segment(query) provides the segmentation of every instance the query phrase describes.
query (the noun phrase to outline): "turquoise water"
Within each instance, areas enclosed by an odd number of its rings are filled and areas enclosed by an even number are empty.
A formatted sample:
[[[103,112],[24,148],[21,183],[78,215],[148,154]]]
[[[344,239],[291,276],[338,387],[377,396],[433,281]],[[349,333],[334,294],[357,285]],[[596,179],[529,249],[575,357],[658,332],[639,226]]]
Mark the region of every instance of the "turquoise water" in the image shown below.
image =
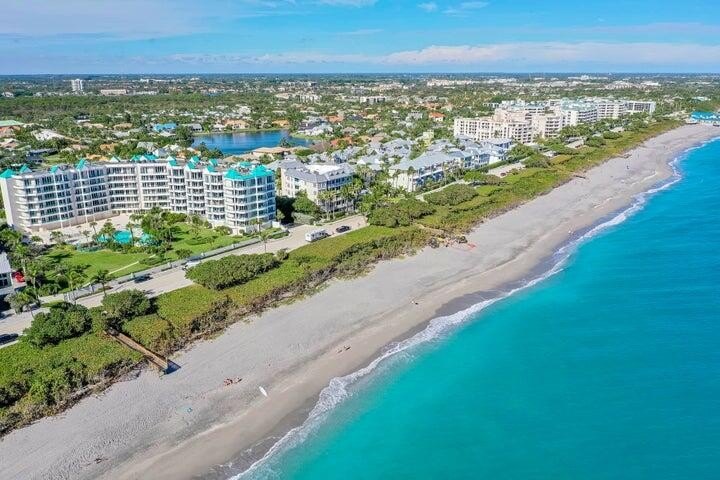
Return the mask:
[[[471,316],[468,321],[427,342],[396,355],[349,387],[349,398],[288,438],[281,449],[246,475],[251,478],[314,479],[605,479],[708,479],[720,477],[720,167],[720,141],[691,152],[678,166],[684,179],[649,198],[644,206],[624,221],[583,242],[557,274]],[[331,404],[342,397],[344,382],[338,380],[324,393],[323,403]],[[458,315],[444,321],[460,321]]]
[[[133,240],[132,233],[128,230],[124,230],[120,231],[116,231],[113,236],[116,242],[120,244],[125,245],[130,244]],[[146,245],[152,243],[152,236],[146,233],[142,233],[140,237],[137,240],[139,244]],[[98,237],[99,241],[104,243],[106,240],[104,234]]]
[[[257,148],[266,147],[277,147],[284,138],[288,140],[294,145],[307,145],[311,143],[310,141],[289,136],[288,132],[284,130],[276,130],[272,131],[245,132],[225,133],[219,133],[199,136],[195,138],[193,146],[197,147],[203,142],[208,148],[221,150],[226,155],[237,155],[247,153]]]

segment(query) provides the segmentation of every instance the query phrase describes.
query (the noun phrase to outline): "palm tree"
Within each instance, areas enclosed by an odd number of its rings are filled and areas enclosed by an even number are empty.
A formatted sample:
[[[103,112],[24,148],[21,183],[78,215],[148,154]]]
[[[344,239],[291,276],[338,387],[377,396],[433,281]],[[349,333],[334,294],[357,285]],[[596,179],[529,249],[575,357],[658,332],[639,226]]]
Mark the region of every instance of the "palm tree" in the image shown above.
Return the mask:
[[[90,243],[90,233],[92,233],[88,230],[84,230],[81,232],[84,237],[85,237],[86,243],[86,244]]]
[[[96,272],[91,279],[93,283],[100,283],[102,287],[103,291],[103,297],[107,297],[106,286],[111,279],[109,271],[104,269],[101,269]]]
[[[94,238],[97,239],[98,234],[96,226],[97,228],[98,223],[95,221],[93,221],[89,223],[89,224],[93,230],[94,234]]]
[[[131,245],[135,247],[135,240],[134,231],[133,229],[137,226],[136,224],[132,222],[128,222],[126,225],[126,229],[130,232],[131,240]]]
[[[76,291],[79,286],[82,286],[82,284],[85,279],[84,275],[78,272],[74,271],[70,271],[67,275],[68,282],[70,286],[72,291]],[[76,295],[73,295],[73,303],[76,303]]]

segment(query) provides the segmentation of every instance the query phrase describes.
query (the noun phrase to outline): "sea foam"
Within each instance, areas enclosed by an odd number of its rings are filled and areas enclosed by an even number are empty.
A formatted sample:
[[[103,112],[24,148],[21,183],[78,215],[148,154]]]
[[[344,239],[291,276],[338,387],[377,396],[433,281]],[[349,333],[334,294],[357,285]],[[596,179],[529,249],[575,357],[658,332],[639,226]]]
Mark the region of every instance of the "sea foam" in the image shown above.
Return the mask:
[[[669,163],[673,171],[673,175],[665,181],[635,196],[633,201],[628,207],[595,225],[584,233],[571,239],[556,251],[552,257],[549,268],[539,275],[516,287],[454,314],[436,318],[430,321],[425,329],[404,340],[388,345],[381,354],[366,366],[346,376],[333,378],[325,388],[320,392],[318,400],[306,419],[301,425],[290,430],[259,459],[243,472],[234,476],[229,480],[238,480],[255,477],[273,477],[272,460],[278,455],[299,445],[321,426],[332,410],[350,396],[350,387],[361,379],[373,373],[378,367],[389,359],[418,346],[438,339],[448,334],[458,326],[474,318],[476,314],[495,303],[534,286],[561,271],[571,256],[581,244],[622,223],[643,208],[650,197],[670,187],[683,179],[677,165],[689,152],[706,144],[689,148]]]

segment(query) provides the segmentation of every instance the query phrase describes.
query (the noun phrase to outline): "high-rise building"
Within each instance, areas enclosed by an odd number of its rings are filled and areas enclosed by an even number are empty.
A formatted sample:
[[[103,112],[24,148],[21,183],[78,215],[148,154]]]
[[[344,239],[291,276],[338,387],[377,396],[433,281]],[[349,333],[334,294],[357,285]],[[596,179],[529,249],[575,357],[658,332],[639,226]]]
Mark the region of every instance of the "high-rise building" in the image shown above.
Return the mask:
[[[84,80],[80,79],[74,79],[70,80],[72,92],[76,93],[80,93],[84,92]]]

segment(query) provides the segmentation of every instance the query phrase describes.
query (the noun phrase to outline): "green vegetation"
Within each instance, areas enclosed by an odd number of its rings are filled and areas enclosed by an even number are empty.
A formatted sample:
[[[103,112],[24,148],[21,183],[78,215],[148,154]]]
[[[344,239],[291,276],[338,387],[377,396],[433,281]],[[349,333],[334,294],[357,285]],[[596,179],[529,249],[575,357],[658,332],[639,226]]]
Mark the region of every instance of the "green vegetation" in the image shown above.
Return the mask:
[[[190,269],[187,273],[188,278],[201,285],[214,290],[219,290],[246,283],[257,276],[276,267],[279,263],[272,254],[253,254],[249,255],[228,256],[218,260],[208,261]]]
[[[113,378],[139,362],[140,356],[103,334],[102,330],[108,327],[120,329],[149,348],[165,354],[175,351],[194,339],[220,331],[228,325],[265,309],[312,292],[329,279],[362,274],[376,261],[409,253],[428,244],[431,238],[429,230],[413,224],[441,230],[447,235],[465,232],[475,224],[546,192],[584,171],[676,125],[674,121],[663,121],[630,129],[618,138],[607,138],[601,147],[588,146],[556,157],[542,168],[530,167],[510,173],[506,177],[476,176],[471,180],[480,186],[453,186],[432,194],[435,205],[402,195],[386,186],[371,187],[363,206],[373,225],[343,235],[322,240],[282,254],[236,257],[190,273],[208,286],[195,285],[171,292],[149,301],[139,292],[123,292],[107,295],[101,308],[87,310],[67,304],[58,304],[47,314],[40,314],[20,343],[0,349],[0,434],[42,416],[60,411],[92,388],[100,388]],[[27,262],[32,252],[15,252],[22,249],[11,234],[0,228],[0,244],[15,246],[10,255]],[[28,270],[30,285],[44,278],[38,267]]]
[[[439,191],[425,195],[425,201],[434,205],[457,205],[470,200],[478,195],[478,192],[471,186],[464,184],[453,184]]]
[[[65,303],[61,303],[51,307],[48,313],[41,312],[37,314],[34,319],[30,328],[26,329],[24,340],[37,347],[43,347],[49,345],[55,345],[64,340],[76,337],[82,335],[90,329],[92,320],[88,309],[82,306]]]
[[[413,198],[402,199],[395,203],[373,209],[368,216],[368,222],[372,225],[391,227],[408,226],[412,224],[414,220],[418,219],[433,212],[434,208],[426,203]]]

